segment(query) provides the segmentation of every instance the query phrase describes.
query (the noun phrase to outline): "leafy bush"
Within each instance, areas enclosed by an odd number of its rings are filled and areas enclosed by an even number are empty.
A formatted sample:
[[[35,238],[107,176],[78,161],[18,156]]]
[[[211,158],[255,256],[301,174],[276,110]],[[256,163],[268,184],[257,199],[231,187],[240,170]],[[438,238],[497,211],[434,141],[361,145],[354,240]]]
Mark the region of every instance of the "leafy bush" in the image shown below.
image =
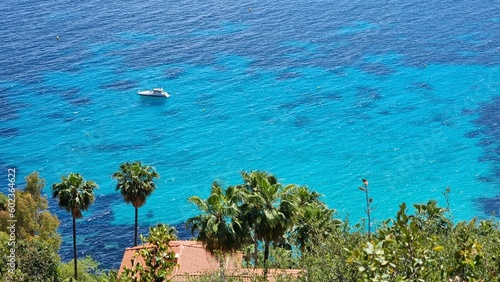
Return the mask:
[[[140,281],[153,282],[171,281],[168,279],[176,265],[175,256],[175,252],[170,248],[169,243],[171,241],[177,239],[175,228],[163,224],[159,224],[155,227],[150,227],[149,232],[149,237],[145,238],[141,236],[142,241],[148,243],[150,247],[144,247],[137,251],[136,256],[142,257],[144,263],[133,261],[132,268],[125,268],[120,281],[137,281],[137,277],[140,277]]]
[[[92,282],[99,281],[106,275],[99,267],[99,262],[93,260],[89,255],[84,258],[77,260],[78,278],[78,282]],[[59,266],[59,271],[60,277],[62,281],[74,281],[74,261],[72,260],[65,263],[61,263]]]

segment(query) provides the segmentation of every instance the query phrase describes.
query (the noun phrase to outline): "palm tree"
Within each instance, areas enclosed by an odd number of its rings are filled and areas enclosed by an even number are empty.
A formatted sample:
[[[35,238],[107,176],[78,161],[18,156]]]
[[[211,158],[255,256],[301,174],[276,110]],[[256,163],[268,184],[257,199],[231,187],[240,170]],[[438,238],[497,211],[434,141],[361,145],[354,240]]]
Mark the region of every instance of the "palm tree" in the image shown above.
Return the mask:
[[[186,224],[193,234],[198,231],[197,239],[202,241],[208,251],[213,254],[220,253],[221,273],[222,280],[224,276],[223,269],[223,261],[226,254],[231,253],[237,250],[240,250],[247,237],[243,231],[243,226],[237,217],[239,210],[237,205],[241,198],[237,187],[229,187],[224,191],[217,182],[213,182],[210,196],[205,201],[196,196],[188,197],[188,201],[196,205],[202,213],[189,219]]]
[[[301,206],[294,219],[295,223],[290,238],[300,250],[303,255],[306,251],[310,251],[311,247],[320,243],[319,240],[326,239],[341,222],[333,219],[334,210],[329,209],[324,205],[315,203],[313,204]]]
[[[242,207],[246,214],[245,216],[253,228],[255,239],[260,240],[264,242],[264,277],[267,277],[267,263],[269,256],[269,248],[271,242],[278,242],[289,228],[293,226],[293,216],[296,211],[296,205],[289,195],[296,186],[290,185],[284,187],[276,181],[276,177],[266,173],[256,172],[245,175],[250,177],[248,182],[253,191],[245,197],[245,202]]]
[[[137,161],[132,163],[128,162],[124,163],[120,166],[120,171],[115,172],[111,177],[115,178],[118,182],[115,189],[120,191],[126,203],[131,203],[135,209],[135,223],[134,246],[137,246],[138,224],[138,208],[145,204],[146,200],[156,188],[156,185],[154,181],[155,178],[159,178],[159,175],[153,167],[141,164],[141,162]]]
[[[93,181],[85,181],[81,175],[77,173],[71,173],[66,177],[62,176],[60,183],[56,183],[52,185],[53,194],[53,198],[57,198],[60,207],[65,209],[72,214],[73,222],[73,228],[74,274],[75,280],[77,280],[77,258],[76,235],[76,218],[83,218],[81,211],[86,211],[95,200],[94,189],[98,188],[97,184]]]
[[[255,230],[254,221],[258,216],[259,210],[251,206],[248,202],[243,201],[243,203],[240,207],[240,215],[241,221],[245,224],[245,228],[249,229],[252,237],[254,248],[253,259],[254,257],[254,266],[258,266],[258,240],[255,234]],[[273,175],[267,172],[259,171],[251,171],[250,173],[246,172],[241,172],[244,184],[239,186],[243,193],[244,197],[251,195],[258,186],[261,180],[265,178],[269,184],[273,185],[278,183],[277,178]]]
[[[319,199],[322,195],[314,191],[309,190],[307,186],[294,186],[289,193],[284,196],[287,200],[295,202],[297,209],[293,219],[294,223],[293,229],[290,235],[290,238],[300,250],[303,254],[306,249],[309,249],[310,246],[317,237],[315,233],[320,232],[326,233],[330,230],[327,230],[328,223],[333,222],[333,216],[334,211],[327,208],[326,204]]]
[[[327,206],[319,199],[322,195],[315,191],[311,191],[308,187],[304,186],[295,186],[291,192],[291,193],[286,196],[292,197],[290,199],[290,200],[294,200],[300,208],[301,207],[309,205],[318,205]]]

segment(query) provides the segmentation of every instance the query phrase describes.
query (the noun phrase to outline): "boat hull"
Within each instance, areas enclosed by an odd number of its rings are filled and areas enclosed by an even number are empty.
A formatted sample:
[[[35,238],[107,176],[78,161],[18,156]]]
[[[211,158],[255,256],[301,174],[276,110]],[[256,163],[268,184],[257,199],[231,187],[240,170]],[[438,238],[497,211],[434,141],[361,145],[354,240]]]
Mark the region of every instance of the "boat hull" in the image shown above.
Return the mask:
[[[138,94],[142,96],[155,97],[160,97],[167,98],[171,96],[166,92],[164,91],[158,92],[160,91],[138,91]]]

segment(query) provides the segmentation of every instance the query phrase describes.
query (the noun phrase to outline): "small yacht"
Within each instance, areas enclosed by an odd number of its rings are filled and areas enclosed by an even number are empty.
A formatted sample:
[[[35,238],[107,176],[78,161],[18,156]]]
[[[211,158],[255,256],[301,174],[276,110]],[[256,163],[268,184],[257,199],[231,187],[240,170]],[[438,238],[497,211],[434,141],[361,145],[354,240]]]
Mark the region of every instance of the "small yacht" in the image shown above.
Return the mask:
[[[153,88],[155,89],[151,90],[138,91],[138,94],[142,96],[163,97],[167,98],[171,96],[167,93],[167,92],[162,89],[164,88]]]

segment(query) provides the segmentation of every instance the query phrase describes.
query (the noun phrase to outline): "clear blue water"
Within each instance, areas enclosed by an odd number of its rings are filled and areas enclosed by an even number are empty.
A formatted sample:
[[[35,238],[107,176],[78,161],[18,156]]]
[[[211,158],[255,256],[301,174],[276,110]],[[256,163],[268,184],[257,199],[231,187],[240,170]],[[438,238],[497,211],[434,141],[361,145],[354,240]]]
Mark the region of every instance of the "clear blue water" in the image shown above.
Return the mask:
[[[182,222],[196,214],[196,208],[186,202],[191,195],[206,196],[214,179],[228,185],[240,183],[240,171],[263,170],[272,172],[285,184],[294,183],[308,186],[324,195],[324,201],[338,212],[336,216],[356,222],[363,216],[364,197],[357,189],[362,178],[368,178],[375,208],[374,219],[383,219],[393,216],[402,202],[410,204],[436,199],[444,206],[443,191],[450,186],[451,209],[455,219],[485,218],[500,210],[500,4],[489,1],[422,1],[412,4],[398,1],[276,1],[234,1],[172,2],[156,1],[19,1],[5,0],[0,10],[0,182],[7,182],[6,167],[17,167],[18,185],[23,186],[22,177],[36,169],[47,181],[47,194],[51,185],[70,172],[78,172],[99,184],[97,201],[78,223],[79,255],[90,255],[100,261],[105,268],[118,268],[124,248],[133,244],[133,208],[123,203],[111,176],[122,162],[138,160],[154,166],[161,175],[157,190],[140,211],[141,232],[146,232],[147,226],[160,222],[182,226]],[[61,254],[65,259],[71,258],[71,219],[51,200],[51,209],[58,214],[64,239]],[[164,100],[139,97],[136,91],[163,86],[172,97]]]

